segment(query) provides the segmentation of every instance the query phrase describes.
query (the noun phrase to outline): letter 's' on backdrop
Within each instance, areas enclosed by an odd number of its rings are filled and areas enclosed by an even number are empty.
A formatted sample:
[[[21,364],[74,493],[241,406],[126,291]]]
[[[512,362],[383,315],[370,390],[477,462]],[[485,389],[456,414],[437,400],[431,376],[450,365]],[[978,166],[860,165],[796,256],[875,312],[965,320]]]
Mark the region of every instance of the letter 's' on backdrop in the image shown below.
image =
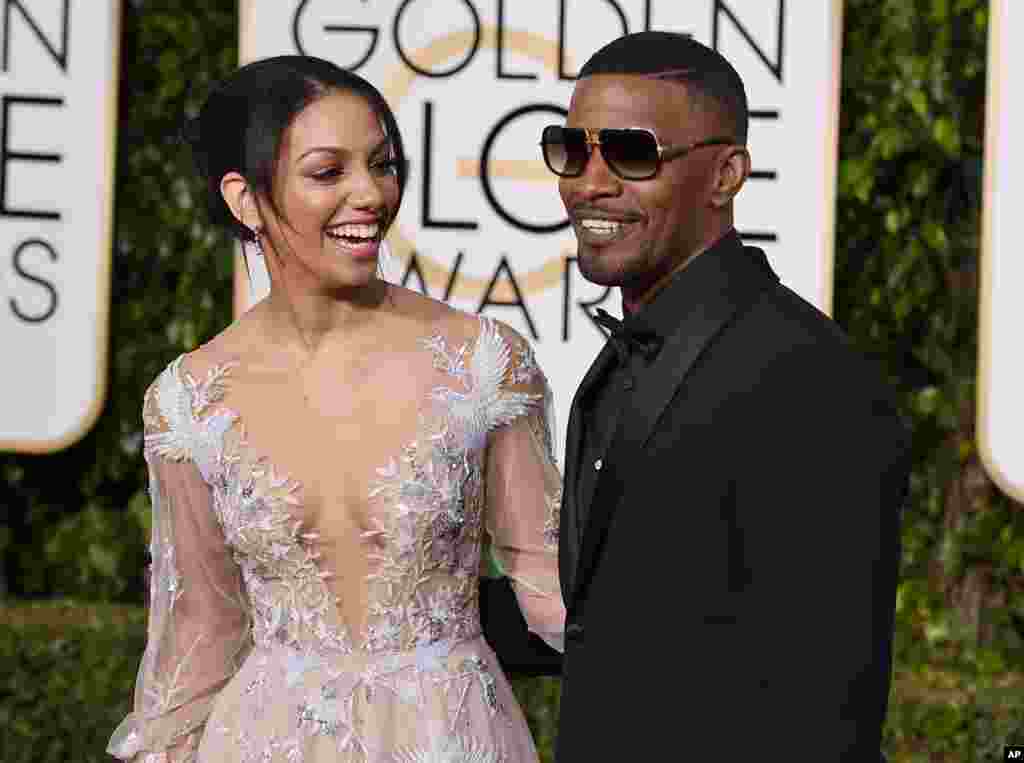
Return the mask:
[[[1014,74],[1018,79],[1024,67],[1024,50],[1019,43],[1024,29],[1024,16],[1010,16],[1011,0],[992,0],[990,7],[982,255],[979,350],[978,437],[983,462],[999,487],[1018,501],[1024,501],[1024,450],[1021,446],[1024,422],[1024,261],[1015,223],[1024,195],[1024,109],[1019,90],[1011,90]],[[1013,2],[1020,13],[1020,2]]]
[[[326,58],[367,78],[379,88],[396,111],[412,169],[403,208],[390,236],[389,278],[461,307],[505,320],[535,343],[540,361],[552,381],[561,426],[565,425],[572,392],[604,340],[587,313],[599,304],[620,315],[619,297],[585,281],[574,265],[575,242],[557,192],[538,150],[543,125],[563,122],[577,70],[596,49],[623,33],[652,29],[686,32],[717,48],[737,67],[747,85],[752,115],[750,138],[754,174],[738,201],[738,228],[748,241],[763,246],[782,278],[817,306],[829,311],[831,303],[841,17],[841,1],[800,3],[777,0],[545,0],[376,0],[372,3],[339,3],[332,0],[241,0],[240,54],[243,62],[283,53],[303,53]],[[239,267],[238,310],[263,295],[266,275],[256,272],[252,288]]]
[[[111,225],[121,0],[13,0],[0,3],[0,304],[0,346],[4,359],[0,399],[0,451],[49,452],[72,444],[87,432],[101,411],[106,384],[111,250]]]

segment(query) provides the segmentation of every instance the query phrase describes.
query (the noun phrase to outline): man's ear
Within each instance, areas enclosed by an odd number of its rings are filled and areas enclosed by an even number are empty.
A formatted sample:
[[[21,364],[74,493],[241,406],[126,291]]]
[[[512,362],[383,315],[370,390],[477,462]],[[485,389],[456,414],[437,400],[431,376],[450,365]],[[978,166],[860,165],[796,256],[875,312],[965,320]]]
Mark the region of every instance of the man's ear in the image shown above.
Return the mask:
[[[263,223],[255,196],[250,186],[244,177],[238,172],[232,171],[225,174],[220,183],[220,191],[227,205],[236,219],[243,225],[253,231],[259,231],[263,229]]]
[[[711,198],[713,204],[717,207],[722,207],[728,205],[743,186],[751,171],[751,162],[749,153],[745,146],[731,146],[723,157],[719,159],[718,171]]]

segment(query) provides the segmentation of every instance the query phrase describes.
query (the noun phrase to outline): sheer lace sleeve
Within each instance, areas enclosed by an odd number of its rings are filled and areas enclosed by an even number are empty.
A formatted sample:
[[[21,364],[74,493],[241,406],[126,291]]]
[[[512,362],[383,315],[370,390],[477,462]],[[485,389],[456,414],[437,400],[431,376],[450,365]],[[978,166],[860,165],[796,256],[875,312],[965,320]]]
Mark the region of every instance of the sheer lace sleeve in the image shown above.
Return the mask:
[[[137,677],[133,712],[121,723],[111,739],[107,752],[121,759],[153,763],[191,761],[211,705],[221,687],[233,676],[245,655],[250,640],[249,622],[239,570],[232,558],[213,509],[210,487],[193,452],[209,449],[209,441],[199,430],[197,404],[177,379],[175,363],[147,392],[144,407],[145,437],[152,506],[151,571],[147,645]]]
[[[514,397],[528,396],[532,403],[527,413],[496,429],[491,434],[487,459],[487,498],[486,523],[494,554],[504,573],[511,580],[521,610],[530,629],[555,649],[562,651],[565,611],[561,596],[558,572],[558,527],[562,480],[554,460],[551,438],[551,391],[526,341],[506,327],[501,328],[511,349],[511,356],[499,395]]]

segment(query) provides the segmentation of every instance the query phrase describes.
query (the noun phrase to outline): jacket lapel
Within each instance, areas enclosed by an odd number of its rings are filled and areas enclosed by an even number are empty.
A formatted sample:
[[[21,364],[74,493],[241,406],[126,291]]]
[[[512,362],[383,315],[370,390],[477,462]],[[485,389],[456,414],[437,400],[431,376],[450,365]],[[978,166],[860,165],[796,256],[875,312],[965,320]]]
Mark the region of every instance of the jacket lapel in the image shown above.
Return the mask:
[[[607,342],[591,365],[577,389],[571,405],[566,438],[562,499],[560,512],[559,553],[559,568],[563,600],[568,600],[572,590],[572,582],[579,558],[580,539],[583,531],[578,522],[577,493],[577,484],[582,445],[584,407],[594,384],[605,375],[616,356],[611,344]]]
[[[572,576],[572,592],[565,602],[571,612],[582,599],[585,586],[591,578],[615,508],[633,471],[633,464],[643,457],[643,449],[663,412],[675,396],[677,390],[703,351],[735,315],[753,303],[759,294],[778,280],[761,250],[742,247],[737,236],[733,235],[734,242],[726,241],[700,256],[680,277],[687,280],[679,285],[679,293],[665,294],[680,306],[677,328],[666,340],[653,365],[645,375],[644,387],[635,404],[619,418],[619,423],[597,484],[580,546],[577,564]]]

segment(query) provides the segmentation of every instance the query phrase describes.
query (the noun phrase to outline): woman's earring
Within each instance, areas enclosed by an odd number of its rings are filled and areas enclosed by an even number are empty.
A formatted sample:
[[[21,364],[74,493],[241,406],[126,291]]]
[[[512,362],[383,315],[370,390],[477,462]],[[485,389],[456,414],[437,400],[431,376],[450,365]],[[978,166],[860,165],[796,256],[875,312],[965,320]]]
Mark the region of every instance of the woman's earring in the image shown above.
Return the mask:
[[[379,247],[379,252],[377,266],[377,274],[379,278],[386,281],[391,280],[391,266],[394,258],[393,257],[388,244],[385,240],[381,240]]]
[[[253,245],[254,251],[256,256],[264,256],[264,251],[260,237],[262,232],[256,229],[252,229],[251,231],[253,238],[250,243]]]

